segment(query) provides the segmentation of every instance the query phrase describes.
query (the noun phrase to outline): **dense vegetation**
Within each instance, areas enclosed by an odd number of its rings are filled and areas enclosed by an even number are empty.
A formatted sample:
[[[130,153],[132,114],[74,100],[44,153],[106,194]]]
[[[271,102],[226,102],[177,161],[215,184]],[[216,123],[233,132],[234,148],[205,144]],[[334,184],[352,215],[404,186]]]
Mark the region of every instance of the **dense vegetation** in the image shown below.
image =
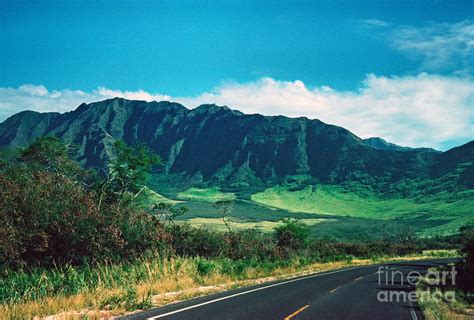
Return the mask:
[[[458,284],[460,288],[467,292],[471,292],[472,296],[472,302],[474,302],[474,225],[468,225],[461,228],[462,250],[465,256],[465,257],[459,266],[460,270],[460,278]]]
[[[313,238],[307,224],[295,218],[284,219],[270,232],[262,232],[256,229],[236,230],[229,219],[234,205],[233,198],[215,190],[206,195],[213,198],[217,218],[228,226],[223,233],[204,228],[198,228],[176,221],[188,211],[175,201],[154,202],[164,200],[145,186],[148,173],[161,160],[142,145],[131,147],[120,141],[114,144],[114,155],[100,172],[83,168],[70,157],[76,150],[53,137],[42,137],[25,149],[2,150],[0,161],[0,246],[1,279],[0,301],[11,306],[56,295],[67,296],[91,291],[90,301],[98,301],[97,308],[115,308],[114,304],[126,309],[145,308],[151,305],[149,298],[138,297],[135,287],[141,283],[165,278],[166,272],[188,272],[192,284],[203,282],[214,274],[217,281],[226,275],[233,279],[247,278],[249,272],[255,276],[266,276],[277,270],[292,267],[297,269],[316,262],[351,261],[354,257],[371,258],[390,255],[396,256],[414,253],[433,245],[419,240],[412,230],[405,228],[377,240],[356,242],[335,242]],[[111,288],[122,287],[120,295],[107,295],[101,298],[95,298],[97,288]],[[203,192],[194,189],[187,194],[202,198]],[[157,291],[147,289],[145,297]]]
[[[134,201],[145,189],[146,172],[154,165],[159,164],[159,158],[153,155],[143,146],[132,148],[121,142],[115,143],[116,157],[110,161],[105,174],[100,175],[90,170],[85,170],[67,156],[70,150],[56,138],[46,137],[39,139],[29,147],[3,161],[0,174],[1,188],[0,218],[1,258],[2,264],[16,267],[35,264],[45,266],[131,259],[147,254],[163,253],[181,256],[224,257],[232,259],[260,259],[279,260],[301,253],[322,258],[339,254],[346,255],[368,256],[385,253],[400,254],[417,250],[411,241],[397,242],[389,246],[385,243],[343,245],[320,242],[310,244],[307,226],[295,219],[285,219],[273,234],[264,234],[256,230],[237,232],[230,229],[223,233],[171,223],[178,216],[184,214],[186,210],[161,203],[145,209]],[[229,199],[216,202],[216,207],[221,208],[224,222],[233,204]]]
[[[154,167],[149,184],[152,190],[143,190],[137,201],[147,202],[142,195],[160,192],[152,196],[159,201],[170,203],[177,199],[185,201],[182,205],[190,209],[189,214],[180,217],[193,224],[214,226],[221,230],[222,224],[208,214],[214,210],[213,203],[222,200],[237,199],[233,214],[241,217],[234,225],[242,228],[261,227],[270,233],[283,216],[303,218],[311,227],[311,236],[328,237],[338,240],[362,239],[361,234],[371,234],[385,226],[388,231],[407,225],[413,226],[418,234],[425,237],[457,234],[461,226],[474,221],[470,210],[474,205],[474,141],[442,153],[428,148],[416,149],[399,147],[377,138],[363,140],[343,128],[304,118],[270,117],[259,115],[249,115],[224,107],[206,104],[191,111],[178,103],[133,101],[117,98],[79,106],[75,111],[62,114],[52,113],[21,112],[0,124],[0,147],[26,147],[38,137],[50,135],[77,146],[76,160],[85,167],[94,168],[103,176],[103,168],[114,155],[114,142],[121,139],[130,145],[143,142],[163,159],[163,166]],[[255,201],[262,205],[258,208],[259,214],[249,214],[255,207]],[[274,215],[269,211],[277,207]]]
[[[154,246],[159,246],[163,236],[159,231],[159,222],[144,212],[134,210],[129,204],[137,192],[138,183],[144,179],[145,170],[157,162],[157,158],[148,154],[142,147],[135,150],[117,142],[117,158],[111,162],[106,176],[99,176],[93,172],[84,170],[68,157],[68,148],[55,138],[47,137],[39,139],[29,147],[3,162],[0,174],[0,191],[2,195],[0,202],[0,235],[2,239],[0,257],[2,264],[13,265],[30,264],[48,265],[70,263],[76,264],[86,261],[95,261],[107,259],[118,259],[141,254]]]
[[[465,257],[456,263],[455,268],[457,274],[451,274],[446,281],[440,280],[431,282],[428,276],[422,277],[417,285],[417,289],[418,303],[423,311],[425,319],[429,320],[448,319],[472,319],[472,307],[474,304],[474,225],[467,225],[461,228],[461,250]],[[432,268],[433,271],[450,273],[452,266],[441,266],[436,268]]]

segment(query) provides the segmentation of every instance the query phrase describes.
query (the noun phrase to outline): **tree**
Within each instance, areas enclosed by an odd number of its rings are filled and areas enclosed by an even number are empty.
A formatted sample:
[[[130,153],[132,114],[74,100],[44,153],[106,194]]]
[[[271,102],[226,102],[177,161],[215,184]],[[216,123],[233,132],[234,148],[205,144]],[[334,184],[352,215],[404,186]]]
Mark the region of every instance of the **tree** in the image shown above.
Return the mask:
[[[230,218],[234,203],[232,200],[220,200],[215,203],[214,206],[216,209],[221,210],[222,214],[222,220],[225,225],[229,231],[231,230],[230,225]]]
[[[52,136],[39,139],[29,147],[16,154],[0,152],[0,265],[18,266],[24,263],[50,266],[55,264],[93,262],[97,261],[126,259],[165,248],[169,237],[162,223],[136,206],[126,205],[130,202],[118,200],[126,199],[130,201],[135,194],[130,191],[137,189],[132,186],[126,186],[124,198],[118,196],[123,189],[123,184],[114,185],[116,176],[129,174],[135,183],[143,183],[145,175],[135,173],[153,162],[145,155],[145,160],[135,159],[130,155],[121,158],[132,171],[111,174],[102,182],[99,195],[96,184],[93,188],[85,184],[79,164],[68,158],[69,148]],[[104,195],[103,190],[108,199],[99,206],[97,199]],[[134,156],[139,157],[145,153],[137,152]]]
[[[284,218],[279,226],[274,228],[275,232],[275,238],[277,242],[278,246],[296,251],[305,247],[308,246],[310,229],[306,224],[302,222],[297,219],[291,218]]]
[[[47,136],[39,138],[27,148],[20,151],[19,161],[27,165],[32,169],[41,170],[57,173],[65,177],[71,178],[75,178],[80,174],[84,174],[87,172],[81,168],[78,163],[70,159],[75,150],[73,147],[65,144],[58,138],[51,136]]]
[[[390,243],[392,243],[400,245],[416,245],[419,241],[419,239],[415,231],[411,226],[407,225],[403,225],[399,227],[398,227],[390,233],[391,232],[387,232],[385,236],[385,242]]]
[[[154,154],[144,145],[128,146],[121,140],[115,142],[114,146],[115,150],[115,157],[110,163],[105,179],[101,185],[99,192],[99,209],[105,197],[120,201],[126,204],[130,202],[134,199],[146,188],[144,184],[148,176],[148,173],[152,167],[161,163],[160,157]]]
[[[182,207],[174,208],[172,204],[166,203],[160,203],[156,205],[154,205],[149,213],[153,216],[157,218],[160,222],[167,223],[172,223],[176,217],[183,215],[188,212],[188,208],[184,207]]]

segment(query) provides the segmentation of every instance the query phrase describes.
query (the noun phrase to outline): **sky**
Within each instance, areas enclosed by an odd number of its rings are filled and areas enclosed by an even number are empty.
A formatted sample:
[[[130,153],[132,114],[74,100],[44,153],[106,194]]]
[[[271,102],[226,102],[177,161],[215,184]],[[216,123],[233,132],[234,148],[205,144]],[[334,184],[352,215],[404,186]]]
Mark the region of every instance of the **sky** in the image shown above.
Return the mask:
[[[474,4],[470,1],[207,1],[0,1],[0,121],[22,110],[51,111],[65,112],[76,108],[80,103],[97,101],[116,96],[142,100],[173,100],[192,108],[202,103],[216,103],[246,112],[270,115],[305,116],[345,127],[363,138],[377,136],[401,145],[446,150],[474,139]]]

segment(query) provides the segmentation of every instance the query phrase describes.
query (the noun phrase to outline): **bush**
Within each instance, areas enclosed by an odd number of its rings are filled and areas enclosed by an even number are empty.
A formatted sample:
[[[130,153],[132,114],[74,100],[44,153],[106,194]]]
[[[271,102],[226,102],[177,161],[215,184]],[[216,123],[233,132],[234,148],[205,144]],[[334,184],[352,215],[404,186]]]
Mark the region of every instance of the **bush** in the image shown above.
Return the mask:
[[[380,241],[369,242],[365,243],[356,243],[346,242],[332,243],[327,241],[317,240],[310,245],[309,250],[311,255],[322,260],[343,260],[350,256],[364,258],[372,258],[387,255],[398,256],[420,252],[418,247],[410,245],[404,245],[392,244]]]
[[[239,232],[229,232],[225,234],[225,239],[226,247],[225,256],[235,260],[257,259],[258,260],[273,260],[282,258],[282,252],[281,248],[277,246],[275,241],[271,235],[265,234],[255,229],[251,229]]]
[[[291,252],[298,251],[304,248],[306,248],[309,243],[309,234],[310,230],[308,226],[302,222],[296,219],[286,218],[282,220],[282,224],[274,228],[275,232],[274,236],[278,246],[287,252]]]
[[[167,231],[170,235],[170,245],[175,255],[180,256],[196,257],[197,256],[210,258],[211,257],[217,257],[222,255],[223,251],[225,251],[225,246],[224,235],[221,233],[202,228],[194,228],[186,224],[179,225],[170,225],[167,229]]]
[[[166,236],[160,223],[146,213],[112,204],[105,206],[99,211],[95,194],[84,190],[81,185],[58,174],[44,171],[17,170],[13,173],[0,173],[0,192],[2,196],[0,200],[0,235],[1,241],[0,261],[6,264],[31,263],[36,262],[43,265],[61,264],[66,262],[77,264],[83,261],[113,260],[136,256],[147,251],[165,247]]]
[[[474,225],[467,225],[460,229],[461,233],[462,249],[461,251],[466,255],[462,262],[459,266],[460,274],[460,286],[462,290],[469,292],[474,292]]]
[[[89,175],[74,162],[67,158],[67,149],[54,138],[47,137],[40,139],[21,153],[21,155],[0,169],[0,240],[0,262],[5,265],[35,264],[44,265],[63,264],[67,263],[78,264],[88,261],[95,261],[129,259],[150,251],[162,251],[167,249],[168,237],[163,227],[157,219],[135,208],[116,201],[107,201],[99,208],[98,194],[91,188],[87,190],[82,178]]]
[[[216,267],[213,262],[203,259],[198,259],[197,262],[197,271],[200,276],[205,276],[209,275],[213,272]]]
[[[270,259],[277,259],[282,257],[281,249],[279,248],[271,235],[261,233],[260,231],[253,229],[237,232],[233,231],[225,232],[216,232],[208,229],[200,228],[194,228],[187,224],[173,224],[166,227],[171,239],[171,246],[175,255],[179,256],[200,257],[210,258],[217,257],[226,257],[235,260],[255,259],[259,260]]]

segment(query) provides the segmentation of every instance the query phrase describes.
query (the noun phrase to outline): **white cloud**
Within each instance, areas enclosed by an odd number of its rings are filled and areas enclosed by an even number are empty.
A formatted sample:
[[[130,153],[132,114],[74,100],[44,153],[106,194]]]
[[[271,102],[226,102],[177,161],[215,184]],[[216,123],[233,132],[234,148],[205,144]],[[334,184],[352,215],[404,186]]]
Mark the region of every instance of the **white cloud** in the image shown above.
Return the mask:
[[[391,24],[385,21],[380,19],[377,19],[373,18],[375,19],[358,20],[359,23],[365,24],[369,26],[382,27],[387,27],[391,25]]]
[[[358,21],[364,26],[372,28],[374,36],[381,35],[395,49],[405,54],[410,58],[421,62],[420,70],[433,72],[446,71],[451,71],[460,74],[472,74],[472,68],[474,64],[474,21],[469,20],[453,23],[429,23],[418,26],[394,25],[378,19],[370,19],[368,20]]]
[[[83,102],[90,102],[117,96],[131,99],[150,100],[172,100],[180,102],[189,107],[194,107],[204,103],[213,103],[229,106],[247,113],[259,113],[267,115],[286,115],[292,117],[306,116],[310,118],[318,118],[325,122],[345,127],[363,138],[377,136],[398,144],[416,147],[426,146],[443,149],[474,139],[473,125],[474,121],[474,80],[469,77],[444,76],[423,73],[416,76],[390,77],[368,75],[357,91],[338,91],[326,86],[312,88],[307,86],[301,81],[280,81],[270,78],[262,78],[254,82],[244,83],[227,82],[211,91],[192,97],[172,97],[160,94],[152,94],[142,90],[130,92],[100,88],[90,93],[68,90],[50,92],[42,86],[30,86],[28,90],[9,88],[0,88],[0,119],[24,109],[30,109],[40,111],[65,111],[73,109]]]
[[[438,23],[419,28],[409,27],[402,27],[396,30],[394,34],[393,44],[395,48],[401,51],[409,53],[413,53],[417,56],[422,58],[424,64],[423,67],[435,70],[452,67],[457,68],[466,73],[470,72],[474,61],[474,21],[467,20],[459,23]]]
[[[151,94],[147,92],[142,90],[132,91],[127,91],[113,90],[101,87],[94,93],[104,97],[119,97],[134,100],[154,101],[171,100],[170,96],[158,94]]]
[[[157,101],[164,100],[170,100],[170,96],[155,94],[151,94],[142,90],[134,91],[127,91],[113,90],[101,87],[91,92],[86,92],[79,90],[71,90],[67,89],[58,91],[58,90],[49,91],[46,87],[39,85],[26,84],[16,88],[0,88],[0,121],[13,114],[23,110],[32,110],[42,112],[65,112],[74,109],[83,102],[88,103],[116,97],[120,97],[133,100]]]
[[[191,99],[179,99],[189,105],[211,102],[228,105],[247,113],[260,113],[268,115],[276,115],[281,114],[293,117],[305,116],[345,127],[361,137],[379,136],[398,144],[417,147],[426,146],[444,148],[446,143],[464,141],[468,141],[474,138],[473,126],[474,120],[474,80],[470,78],[463,78],[424,74],[416,76],[396,77],[387,77],[368,75],[357,92],[349,91],[337,91],[327,87],[308,88],[302,81],[288,82],[265,78],[247,84],[229,83],[218,88],[212,93],[206,93]]]
[[[19,90],[24,92],[32,96],[44,96],[48,94],[49,93],[45,86],[41,86],[43,85],[38,86],[34,86],[34,85],[29,84],[27,85],[23,85],[19,87]]]

